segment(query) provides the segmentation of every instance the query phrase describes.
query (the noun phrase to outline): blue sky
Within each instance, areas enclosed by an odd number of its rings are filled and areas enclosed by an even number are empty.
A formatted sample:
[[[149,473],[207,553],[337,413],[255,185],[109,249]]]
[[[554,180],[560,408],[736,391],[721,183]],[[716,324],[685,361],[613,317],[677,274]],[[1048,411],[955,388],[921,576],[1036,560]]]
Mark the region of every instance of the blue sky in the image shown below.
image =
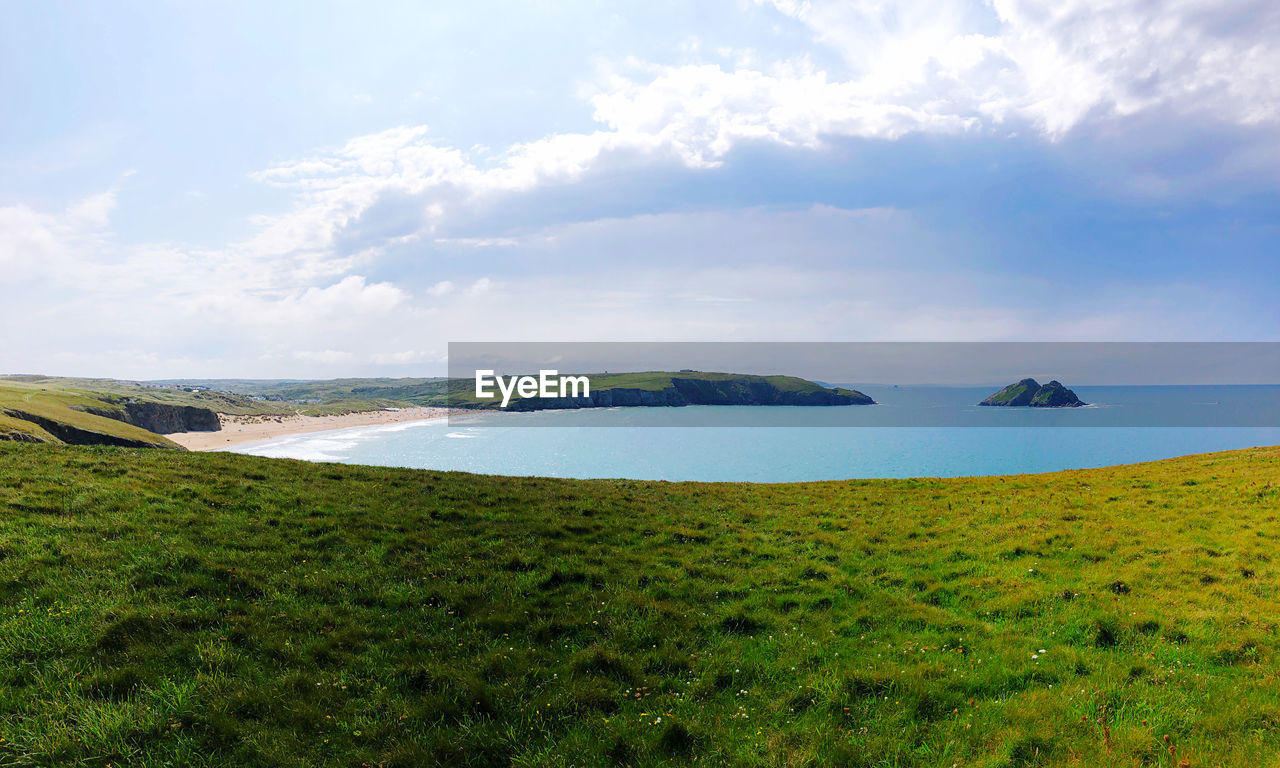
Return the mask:
[[[0,231],[2,370],[125,377],[406,375],[441,374],[448,340],[1274,340],[1279,336],[1280,214],[1280,10],[1270,2],[1100,0],[882,3],[774,0],[651,2],[467,3],[6,3],[0,13]]]

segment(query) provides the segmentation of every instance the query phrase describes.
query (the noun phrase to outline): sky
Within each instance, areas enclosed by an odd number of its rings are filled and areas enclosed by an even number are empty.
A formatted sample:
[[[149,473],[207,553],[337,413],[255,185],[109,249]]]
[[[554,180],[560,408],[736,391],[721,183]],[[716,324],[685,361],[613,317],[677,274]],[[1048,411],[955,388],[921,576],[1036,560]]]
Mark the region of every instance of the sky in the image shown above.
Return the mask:
[[[0,4],[0,372],[135,378],[443,375],[450,341],[1280,341],[1280,6],[1268,0],[1024,0],[891,2],[860,0],[537,1],[516,3],[126,2]]]

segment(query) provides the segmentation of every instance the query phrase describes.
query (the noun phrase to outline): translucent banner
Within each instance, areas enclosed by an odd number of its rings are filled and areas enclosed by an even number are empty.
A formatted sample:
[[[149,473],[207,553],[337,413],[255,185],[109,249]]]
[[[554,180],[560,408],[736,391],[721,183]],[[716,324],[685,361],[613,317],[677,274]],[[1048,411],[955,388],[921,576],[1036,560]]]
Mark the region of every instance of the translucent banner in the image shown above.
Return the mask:
[[[762,343],[734,342],[635,343],[581,342],[552,343],[450,342],[447,399],[451,422],[469,426],[838,427],[1280,427],[1280,342],[1039,343],[900,342]]]

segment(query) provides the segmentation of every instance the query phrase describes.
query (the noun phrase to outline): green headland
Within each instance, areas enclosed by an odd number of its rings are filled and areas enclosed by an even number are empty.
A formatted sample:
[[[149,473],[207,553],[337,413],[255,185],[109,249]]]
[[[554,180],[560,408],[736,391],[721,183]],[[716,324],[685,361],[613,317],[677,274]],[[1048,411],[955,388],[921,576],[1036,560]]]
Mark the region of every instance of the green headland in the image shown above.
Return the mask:
[[[1276,696],[1280,603],[1280,449],[1255,449],[1136,465],[1034,476],[759,485],[532,479],[295,462],[228,454],[0,442],[0,763],[5,765],[182,766],[1266,766],[1280,754],[1280,697]]]

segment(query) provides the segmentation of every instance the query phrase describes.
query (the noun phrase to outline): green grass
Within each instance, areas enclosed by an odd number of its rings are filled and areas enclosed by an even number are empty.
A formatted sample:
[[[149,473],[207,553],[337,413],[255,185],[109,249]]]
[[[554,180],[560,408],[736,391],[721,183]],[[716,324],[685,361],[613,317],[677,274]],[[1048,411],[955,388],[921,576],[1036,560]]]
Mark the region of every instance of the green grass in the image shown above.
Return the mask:
[[[525,479],[270,460],[247,456],[16,444],[0,445],[0,765],[459,766],[733,765],[738,766],[1266,766],[1280,754],[1278,669],[1280,449],[1257,449],[1132,466],[1034,476],[762,485]]]

